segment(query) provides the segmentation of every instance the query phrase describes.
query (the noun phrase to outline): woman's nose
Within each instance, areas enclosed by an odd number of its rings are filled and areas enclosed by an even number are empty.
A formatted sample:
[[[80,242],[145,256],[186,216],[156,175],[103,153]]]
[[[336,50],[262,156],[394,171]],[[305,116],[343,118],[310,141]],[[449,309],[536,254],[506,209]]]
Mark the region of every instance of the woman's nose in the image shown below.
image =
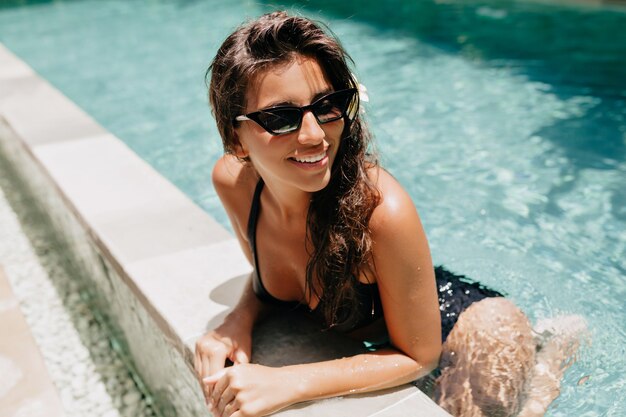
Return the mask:
[[[311,111],[306,111],[303,116],[303,119],[298,134],[298,138],[299,142],[304,143],[318,144],[322,141],[325,136],[325,132],[324,131],[319,124],[317,120]]]

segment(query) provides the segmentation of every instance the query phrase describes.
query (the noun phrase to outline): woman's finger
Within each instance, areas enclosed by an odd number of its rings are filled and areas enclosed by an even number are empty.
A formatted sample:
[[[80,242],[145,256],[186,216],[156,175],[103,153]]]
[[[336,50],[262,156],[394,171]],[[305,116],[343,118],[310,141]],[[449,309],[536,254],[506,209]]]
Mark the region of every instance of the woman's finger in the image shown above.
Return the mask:
[[[228,355],[225,349],[214,349],[214,351],[209,355],[208,360],[207,366],[205,370],[207,373],[203,375],[205,377],[216,373],[222,370],[225,366],[226,360]]]
[[[214,349],[211,354],[202,358],[202,377],[203,379],[212,375],[216,374],[224,368],[227,355],[223,349]],[[210,399],[211,392],[212,388],[212,384],[209,385],[203,384],[203,388],[205,392],[205,398]]]
[[[205,383],[204,378],[210,375],[210,359],[204,355],[201,359],[201,374],[200,372],[201,383],[206,402],[208,403],[210,399],[210,385]]]
[[[226,405],[222,414],[221,413],[221,417],[232,417],[236,415],[242,413],[239,413],[239,407],[235,400]]]
[[[234,355],[235,359],[233,362],[240,364],[245,364],[250,362],[249,358],[247,354],[242,349],[238,348],[237,348]]]
[[[229,384],[229,379],[227,375],[225,375],[226,371],[222,371],[223,374],[212,387],[211,397],[210,399],[214,407],[218,406],[219,401]]]
[[[223,369],[223,370],[202,379],[202,384],[203,390],[205,394],[206,403],[208,404],[210,403],[214,405],[212,399],[213,391],[216,383],[222,378],[224,374],[227,370]]]
[[[235,400],[235,394],[232,389],[229,388],[231,387],[227,387],[223,392],[216,404],[215,406],[216,412],[217,410],[218,415],[223,414],[226,406],[227,405]]]
[[[203,383],[205,383],[213,385],[218,382],[227,370],[228,369],[224,369],[214,374],[207,377],[203,378]]]

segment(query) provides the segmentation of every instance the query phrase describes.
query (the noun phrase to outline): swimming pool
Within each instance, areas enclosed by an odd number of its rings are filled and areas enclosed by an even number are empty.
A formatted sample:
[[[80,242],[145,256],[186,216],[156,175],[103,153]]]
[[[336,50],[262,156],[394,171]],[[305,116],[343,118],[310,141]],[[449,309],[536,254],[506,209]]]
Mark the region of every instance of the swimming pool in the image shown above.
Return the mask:
[[[626,406],[621,398],[625,386],[626,252],[626,82],[622,75],[626,57],[623,27],[626,15],[621,9],[514,2],[503,7],[499,2],[363,2],[359,10],[349,3],[310,1],[303,10],[330,23],[356,61],[359,78],[369,88],[371,100],[367,110],[385,166],[407,187],[417,205],[429,236],[435,261],[507,292],[534,320],[567,312],[585,315],[593,332],[593,345],[583,350],[577,364],[568,371],[560,398],[552,405],[549,416],[625,416]],[[206,104],[202,73],[223,37],[246,16],[258,15],[270,7],[254,2],[155,1],[151,3],[79,1],[34,2],[30,6],[0,8],[0,40],[136,151],[222,223],[227,222],[210,185],[210,167],[222,150]]]

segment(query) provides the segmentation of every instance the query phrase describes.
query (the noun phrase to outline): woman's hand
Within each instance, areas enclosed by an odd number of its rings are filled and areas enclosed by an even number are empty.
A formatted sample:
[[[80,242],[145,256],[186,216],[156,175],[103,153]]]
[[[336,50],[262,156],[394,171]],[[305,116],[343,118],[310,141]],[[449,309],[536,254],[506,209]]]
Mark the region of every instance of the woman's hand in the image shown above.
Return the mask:
[[[239,325],[234,321],[224,323],[214,330],[207,333],[196,341],[194,366],[202,387],[206,402],[208,404],[211,393],[212,384],[203,383],[203,378],[213,375],[225,368],[227,358],[234,364],[245,364],[249,363],[251,354],[251,328]]]
[[[209,399],[212,413],[217,417],[251,417],[264,416],[299,401],[296,397],[298,391],[296,375],[287,368],[275,368],[254,364],[240,364],[220,371],[204,379],[203,383],[208,384],[213,388]]]

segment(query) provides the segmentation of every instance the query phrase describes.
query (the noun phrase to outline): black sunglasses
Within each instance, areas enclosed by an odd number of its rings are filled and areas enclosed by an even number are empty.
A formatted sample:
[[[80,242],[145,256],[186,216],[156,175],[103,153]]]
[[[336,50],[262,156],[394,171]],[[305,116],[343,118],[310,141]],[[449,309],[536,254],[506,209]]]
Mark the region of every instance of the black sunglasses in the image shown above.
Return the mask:
[[[296,131],[300,128],[305,111],[310,110],[313,114],[320,125],[341,119],[346,116],[350,121],[355,117],[358,110],[359,102],[356,88],[351,88],[330,93],[320,98],[309,105],[301,107],[291,106],[279,106],[261,110],[243,115],[235,116],[236,121],[252,120],[272,135],[280,135]]]

